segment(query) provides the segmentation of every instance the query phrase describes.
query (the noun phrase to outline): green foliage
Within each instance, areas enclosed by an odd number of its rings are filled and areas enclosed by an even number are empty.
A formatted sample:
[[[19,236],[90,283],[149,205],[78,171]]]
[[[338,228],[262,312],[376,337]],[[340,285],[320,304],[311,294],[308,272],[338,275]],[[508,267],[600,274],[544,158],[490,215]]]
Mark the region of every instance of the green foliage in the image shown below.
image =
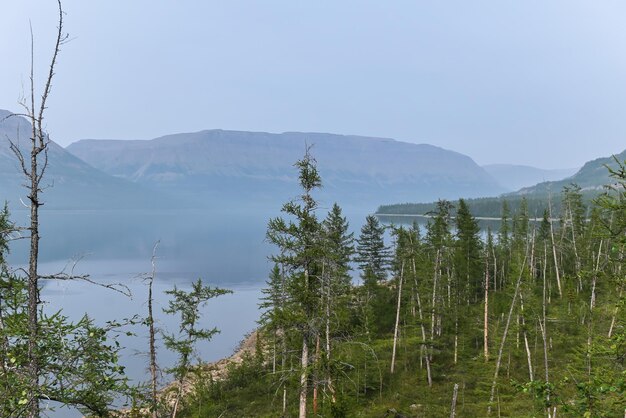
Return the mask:
[[[374,279],[378,281],[386,280],[387,272],[390,260],[390,254],[389,249],[384,242],[384,226],[381,225],[377,217],[370,215],[366,217],[365,223],[361,229],[361,233],[357,241],[357,245],[356,249],[357,253],[355,260],[362,272],[362,278],[365,280]]]
[[[232,293],[232,291],[218,288],[214,288],[204,285],[200,278],[192,286],[190,292],[176,288],[164,292],[172,297],[168,303],[168,307],[163,309],[164,313],[172,315],[180,315],[179,330],[178,334],[164,334],[164,343],[166,347],[178,355],[177,365],[167,370],[179,381],[183,381],[191,369],[191,362],[197,342],[210,340],[215,334],[219,332],[217,328],[208,329],[198,327],[201,316],[200,308],[204,306],[211,299],[225,294]]]
[[[578,187],[567,187],[551,213],[561,222],[551,220],[547,205],[535,207],[533,199],[498,204],[498,214],[502,219],[498,233],[482,234],[472,211],[471,201],[437,202],[423,238],[419,227],[392,227],[393,251],[386,259],[394,280],[384,280],[378,264],[372,262],[372,248],[385,248],[383,226],[368,217],[356,245],[362,282],[358,286],[344,281],[334,311],[348,314],[349,323],[334,322],[332,361],[326,361],[323,348],[309,375],[325,395],[318,399],[318,416],[381,417],[390,409],[407,416],[449,416],[452,387],[459,383],[458,416],[486,416],[496,359],[519,276],[521,284],[512,309],[512,320],[504,346],[491,415],[531,417],[557,411],[559,416],[621,416],[626,406],[626,362],[624,256],[626,241],[626,170],[622,167],[613,171],[617,183],[589,209]],[[299,384],[297,373],[299,340],[297,319],[279,311],[262,323],[265,331],[279,323],[281,332],[264,332],[266,350],[282,342],[282,367],[260,361],[234,366],[226,380],[216,383],[204,394],[220,404],[213,412],[225,416],[276,416],[282,409],[282,390],[286,390],[286,417],[297,413]],[[323,277],[321,266],[340,265],[341,251],[328,243],[328,219],[341,217],[330,213],[322,228],[309,230],[328,252],[318,249],[311,261],[313,276]],[[270,276],[266,299],[277,307],[283,281],[303,279],[293,264],[278,264]],[[404,283],[400,308],[400,324],[395,373],[389,373],[400,272]],[[485,280],[489,278],[487,324],[490,359],[484,358]],[[323,292],[316,294],[317,307],[308,323],[322,325]],[[292,312],[291,305],[299,289],[288,286],[286,311]],[[329,396],[325,378],[330,369],[336,396]],[[530,222],[535,213],[543,214],[540,223]],[[432,375],[432,387],[427,382],[427,364]],[[340,228],[348,243],[347,223]],[[557,288],[557,278],[561,283],[562,298]],[[322,279],[317,290],[326,289]]]
[[[39,384],[37,391],[41,400],[57,401],[62,405],[76,406],[86,414],[107,416],[115,397],[128,395],[131,390],[124,375],[124,369],[119,363],[119,344],[113,331],[117,331],[125,324],[112,322],[103,327],[97,325],[87,316],[74,323],[59,311],[49,314],[42,307],[39,312],[39,336],[36,356],[40,359]],[[26,415],[27,395],[31,390],[28,372],[28,296],[26,279],[10,272],[4,256],[8,250],[7,244],[13,227],[9,220],[9,215],[6,209],[0,213],[0,397],[0,416],[15,417]]]
[[[483,272],[481,252],[483,246],[480,237],[480,229],[477,222],[470,212],[464,200],[460,199],[457,211],[456,224],[456,238],[454,252],[454,266],[459,278],[465,281],[465,284],[473,296],[477,296],[481,294],[483,281],[482,278]]]

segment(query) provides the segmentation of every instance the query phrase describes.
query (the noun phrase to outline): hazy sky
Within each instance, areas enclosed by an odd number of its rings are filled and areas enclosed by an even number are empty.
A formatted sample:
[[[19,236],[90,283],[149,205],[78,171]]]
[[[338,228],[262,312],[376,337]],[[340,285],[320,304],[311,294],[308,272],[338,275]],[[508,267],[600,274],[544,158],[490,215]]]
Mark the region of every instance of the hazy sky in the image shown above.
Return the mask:
[[[65,145],[82,138],[148,139],[165,134],[215,128],[277,132],[312,131],[391,137],[417,143],[429,143],[468,154],[480,164],[503,162],[554,168],[575,167],[588,160],[626,149],[626,3],[622,1],[467,1],[267,0],[261,1],[65,0],[66,28],[72,40],[62,49],[46,124],[55,141]],[[44,74],[53,43],[56,16],[54,0],[21,0],[4,3],[0,15],[0,107],[18,112],[17,102],[29,72],[29,18],[35,34],[36,72]]]

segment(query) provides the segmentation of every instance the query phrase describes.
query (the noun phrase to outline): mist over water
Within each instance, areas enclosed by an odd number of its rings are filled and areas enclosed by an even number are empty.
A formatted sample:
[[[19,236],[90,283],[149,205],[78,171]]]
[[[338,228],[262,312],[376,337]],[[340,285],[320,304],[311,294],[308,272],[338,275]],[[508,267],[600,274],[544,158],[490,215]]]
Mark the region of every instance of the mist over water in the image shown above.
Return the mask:
[[[233,290],[233,294],[211,300],[204,308],[201,327],[217,327],[221,332],[210,341],[201,343],[198,348],[199,359],[210,362],[230,355],[245,336],[256,328],[260,313],[258,306],[261,290],[272,266],[268,258],[274,250],[265,240],[267,220],[280,215],[280,202],[275,208],[249,209],[244,207],[208,210],[85,210],[67,211],[43,210],[41,216],[41,243],[40,272],[47,275],[63,271],[78,275],[89,274],[91,279],[103,284],[122,283],[132,291],[132,298],[86,282],[48,281],[43,283],[42,298],[47,313],[61,311],[76,321],[86,313],[99,324],[147,313],[147,285],[142,278],[152,270],[151,259],[154,246],[158,240],[154,289],[157,326],[170,332],[177,331],[177,318],[161,313],[169,298],[163,293],[173,287],[187,288],[199,277],[207,284]],[[128,329],[138,335],[131,337],[120,335],[119,340],[123,348],[121,361],[130,377],[136,382],[148,380],[147,335],[145,327],[135,326]],[[28,258],[28,239],[12,242],[9,262],[12,267],[24,266]],[[350,228],[357,236],[369,208],[350,208],[344,213],[350,223]],[[170,367],[176,358],[160,346],[159,361],[162,368]],[[28,211],[12,211],[12,219],[19,225],[27,225]],[[77,412],[64,409],[50,415],[56,417],[82,416]],[[325,218],[328,206],[324,203],[318,212],[318,218]],[[162,384],[170,380],[164,376]]]

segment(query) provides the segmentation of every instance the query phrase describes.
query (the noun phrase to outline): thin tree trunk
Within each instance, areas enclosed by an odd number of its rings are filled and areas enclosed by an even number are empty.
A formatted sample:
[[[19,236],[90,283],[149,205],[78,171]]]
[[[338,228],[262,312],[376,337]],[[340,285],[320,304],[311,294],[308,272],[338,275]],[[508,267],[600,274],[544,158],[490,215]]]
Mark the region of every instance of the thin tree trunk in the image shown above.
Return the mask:
[[[451,408],[450,418],[455,418],[456,416],[456,409],[458,390],[458,384],[455,383],[454,386],[453,390],[453,394]]]
[[[150,364],[151,386],[151,397],[150,401],[152,413],[151,414],[153,418],[157,418],[157,364],[156,357],[155,332],[153,309],[153,284],[156,273],[156,252],[159,244],[158,240],[154,246],[151,260],[152,268],[152,272],[149,278],[148,293],[148,313],[149,335],[149,348]]]
[[[498,272],[497,263],[497,259],[495,251],[495,245],[492,250],[494,262],[494,269],[493,286],[493,290],[494,292],[497,291],[497,278]]]
[[[535,277],[535,262],[534,258],[535,248],[535,228],[533,225],[533,228],[531,236],[531,247],[530,254],[529,269],[531,276],[532,279],[536,278]]]
[[[31,154],[31,176],[30,193],[29,198],[31,202],[30,209],[30,213],[31,217],[30,221],[30,249],[28,283],[28,328],[29,332],[28,347],[28,364],[29,386],[28,396],[29,404],[29,418],[39,418],[39,362],[37,350],[39,321],[38,320],[39,289],[38,282],[38,273],[39,229],[38,211],[40,204],[38,197],[39,185],[38,167],[37,162],[38,148],[35,143],[37,137],[33,137],[33,150]]]
[[[556,249],[556,244],[555,244],[553,227],[552,218],[551,204],[549,199],[549,201],[550,233],[551,239],[552,249],[555,266],[555,272],[557,283],[558,290],[559,294],[559,297],[562,297],[562,289],[561,285],[559,267]]]
[[[327,368],[327,386],[331,395],[331,399],[332,403],[336,403],[336,397],[335,390],[333,385],[330,366],[331,354],[331,347],[330,324],[330,319],[331,297],[332,299],[330,283],[328,283],[327,288],[327,297],[326,310],[325,339],[326,347],[325,351]]]
[[[413,266],[414,277],[416,289],[416,298],[418,306],[418,312],[420,321],[420,325],[422,337],[421,351],[424,355],[427,371],[427,378],[429,387],[432,387],[432,380],[430,364],[430,360],[427,349],[425,344],[426,340],[426,333],[424,323],[423,313],[421,305],[421,301],[417,279],[415,261],[414,259],[412,260]]]
[[[458,315],[456,315],[455,318],[455,327],[454,346],[454,364],[457,364],[458,360]]]
[[[434,340],[435,320],[436,293],[438,280],[439,271],[440,257],[441,257],[440,250],[437,250],[435,264],[433,284],[433,288],[431,306],[431,340],[435,341]]]
[[[571,208],[571,204],[568,203],[568,211],[569,217],[571,224],[571,229],[572,241],[574,252],[576,262],[575,263],[575,267],[578,279],[578,283],[579,291],[582,291],[582,284],[581,277],[579,273],[581,268],[581,264],[579,255],[577,249],[576,237],[576,233],[574,224],[573,213]]]
[[[592,285],[590,303],[590,310],[594,309],[596,302],[596,288],[597,276],[599,271],[599,267],[602,250],[603,240],[601,239],[599,244],[598,253],[594,270],[592,281]]]
[[[611,338],[615,324],[617,315],[619,311],[619,304],[616,304],[608,333],[608,338]],[[621,262],[618,266],[618,276],[621,276],[622,266]],[[623,293],[623,287],[620,287],[619,297],[618,300],[621,300]],[[620,253],[620,258],[621,260],[623,256],[621,250]]]
[[[283,329],[282,333],[281,350],[282,348],[281,363],[281,369],[284,374],[286,370],[287,352],[287,346],[285,332]],[[284,417],[286,413],[287,401],[287,386],[285,382],[283,382],[283,403],[282,414]]]
[[[528,248],[527,248],[522,265],[522,268],[519,274],[509,312],[507,318],[502,340],[500,346],[496,363],[496,366],[492,383],[491,392],[488,409],[488,415],[491,415],[491,410],[495,395],[495,391],[501,363],[503,351],[511,320],[516,300],[519,292],[521,281],[523,276],[524,268],[528,255]]]
[[[546,281],[547,283],[546,274],[546,269],[544,266],[542,297],[542,318],[539,322],[543,342],[544,360],[545,381],[546,385],[549,384],[549,370],[548,355],[547,336],[546,313]],[[547,251],[544,245],[544,259],[547,264]],[[550,402],[550,397],[548,392],[546,401]]]
[[[27,402],[26,406],[28,418],[38,418],[40,414],[39,402],[40,392],[39,376],[40,372],[40,361],[38,353],[39,327],[38,306],[40,302],[38,263],[40,237],[39,232],[39,208],[43,203],[39,200],[40,183],[46,171],[48,160],[48,139],[43,130],[43,120],[48,98],[51,88],[57,60],[61,45],[66,38],[63,34],[63,18],[64,14],[60,0],[57,0],[59,14],[55,45],[49,67],[45,85],[41,95],[41,100],[37,108],[35,100],[34,55],[34,39],[31,27],[30,99],[30,103],[22,103],[26,110],[31,123],[31,132],[30,165],[17,145],[11,142],[10,147],[20,162],[20,167],[27,180],[28,197],[30,202],[30,246],[27,287],[28,299],[27,315],[28,333],[27,372],[28,386],[26,393]],[[43,163],[40,167],[38,159],[41,154],[44,158]]]
[[[523,291],[520,294],[520,304],[522,313],[521,318],[523,330],[523,336],[526,354],[527,356],[528,369],[529,373],[529,379],[531,382],[534,380],[534,376],[531,356],[531,352],[529,346],[526,329],[525,324],[524,310],[523,297]]]
[[[308,340],[306,335],[305,335],[302,342],[301,365],[300,387],[299,406],[299,418],[306,418],[307,412],[307,401],[308,379]]]
[[[315,374],[315,378],[313,384],[314,385],[313,390],[313,415],[315,416],[317,415],[318,407],[318,384],[317,371]],[[318,335],[316,339],[315,364],[319,361],[320,349],[320,336]]]
[[[489,254],[487,250],[486,259],[485,275],[484,298],[484,325],[483,329],[484,343],[483,349],[485,362],[488,362],[489,358],[489,349],[488,326],[489,292]]]
[[[397,346],[399,325],[401,306],[402,292],[403,282],[404,268],[405,262],[403,261],[401,265],[401,268],[398,285],[398,295],[397,304],[396,317],[394,329],[394,335],[392,353],[391,365],[390,369],[390,373],[394,373]]]
[[[617,315],[619,310],[619,305],[617,305],[614,310],[613,315],[611,321],[610,327],[608,333],[608,338],[611,338],[614,328],[616,320]],[[620,290],[619,299],[621,300],[623,292],[623,290]]]

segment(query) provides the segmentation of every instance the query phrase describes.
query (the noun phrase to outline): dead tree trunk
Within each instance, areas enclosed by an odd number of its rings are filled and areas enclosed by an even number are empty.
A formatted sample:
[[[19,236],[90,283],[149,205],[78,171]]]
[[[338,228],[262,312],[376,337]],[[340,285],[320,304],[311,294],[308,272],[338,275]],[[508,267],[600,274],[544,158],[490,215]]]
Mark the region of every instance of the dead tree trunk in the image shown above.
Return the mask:
[[[316,416],[318,409],[318,389],[319,381],[317,373],[317,366],[314,374],[313,391],[313,415]],[[318,335],[316,339],[316,343],[314,360],[314,364],[318,364],[320,353],[320,336]]]
[[[528,249],[527,247],[522,267],[518,277],[514,293],[504,330],[502,340],[500,346],[492,383],[491,391],[488,409],[488,415],[490,415],[495,395],[495,391],[501,363],[503,351],[510,325],[511,319],[514,309],[524,271],[524,269],[528,255]]]
[[[9,146],[19,161],[21,170],[27,180],[28,198],[30,205],[30,223],[29,227],[30,241],[27,284],[28,300],[28,360],[27,364],[28,386],[26,393],[26,408],[29,418],[38,418],[40,414],[39,410],[40,385],[39,381],[40,369],[40,361],[37,351],[39,336],[39,326],[38,307],[40,300],[38,263],[40,234],[39,233],[39,210],[43,203],[39,197],[42,190],[41,183],[48,164],[48,149],[49,139],[43,129],[44,113],[46,109],[58,56],[61,46],[67,37],[63,32],[63,11],[61,1],[57,0],[59,16],[55,44],[40,102],[36,104],[35,93],[34,62],[34,40],[31,28],[31,46],[30,93],[29,102],[24,101],[22,105],[26,111],[25,115],[31,123],[30,146],[28,159],[16,143],[11,142]]]
[[[559,297],[562,297],[562,290],[560,278],[560,274],[555,242],[554,235],[552,217],[551,203],[549,199],[549,212],[550,222],[549,220],[550,226],[550,233],[552,249],[555,267],[555,272],[557,283],[558,290],[559,294]]]
[[[299,407],[299,418],[306,418],[307,402],[308,378],[308,339],[305,334],[302,341],[301,366],[300,386]]]
[[[453,394],[451,408],[450,418],[455,418],[456,416],[456,409],[458,390],[458,384],[455,383],[454,386],[453,390]]]
[[[602,251],[603,240],[601,238],[599,245],[597,257],[593,275],[592,280],[592,285],[590,303],[590,310],[594,309],[596,302],[596,287],[597,279]]]
[[[421,305],[421,301],[417,279],[416,268],[415,263],[415,259],[412,260],[416,292],[416,299],[418,307],[418,311],[420,322],[421,333],[422,337],[421,352],[424,356],[426,364],[427,372],[427,378],[429,387],[432,387],[432,380],[429,355],[425,345],[426,339],[426,333],[424,323],[423,313]]]
[[[434,341],[435,329],[435,319],[436,311],[435,307],[436,305],[437,289],[439,273],[439,267],[440,263],[441,251],[437,249],[435,264],[433,283],[433,288],[431,306],[431,340]]]
[[[396,317],[394,329],[394,335],[390,373],[394,373],[396,355],[398,336],[401,306],[402,292],[403,283],[404,269],[405,262],[403,261],[401,265],[401,269],[400,274],[398,281],[398,297],[397,302]]]
[[[521,318],[523,330],[523,336],[527,360],[529,375],[529,380],[532,382],[534,379],[533,367],[532,363],[531,352],[529,346],[527,335],[524,313],[523,292],[520,292],[520,296]]]
[[[542,317],[539,323],[542,336],[543,344],[544,359],[545,383],[548,384],[549,382],[549,374],[548,351],[547,337],[546,316],[546,290],[546,268],[544,265],[543,278],[542,301]],[[547,265],[547,250],[544,245],[544,261]],[[546,399],[549,403],[550,397],[549,392]]]
[[[150,401],[151,407],[151,414],[153,418],[158,418],[157,403],[157,364],[156,357],[155,332],[153,309],[153,284],[156,273],[156,252],[159,244],[158,240],[154,246],[151,260],[152,268],[152,272],[149,278],[148,291],[148,313],[149,337],[149,350],[150,364],[151,386],[151,397]]]
[[[489,358],[489,347],[488,328],[489,296],[489,253],[487,250],[486,255],[485,269],[484,302],[484,325],[483,329],[484,345],[484,354],[485,362],[488,362]]]

